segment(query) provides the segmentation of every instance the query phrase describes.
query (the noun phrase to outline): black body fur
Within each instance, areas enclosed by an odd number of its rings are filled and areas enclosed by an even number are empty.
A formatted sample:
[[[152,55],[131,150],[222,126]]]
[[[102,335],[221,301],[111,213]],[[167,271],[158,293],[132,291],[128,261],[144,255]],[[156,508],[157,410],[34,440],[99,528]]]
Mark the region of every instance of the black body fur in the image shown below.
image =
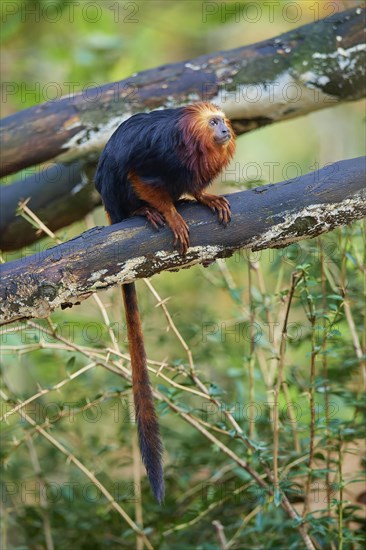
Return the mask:
[[[96,187],[103,199],[104,206],[111,218],[111,223],[116,223],[130,216],[139,208],[147,204],[138,198],[128,178],[129,171],[133,170],[141,179],[145,183],[155,186],[164,186],[175,203],[185,193],[194,193],[196,186],[194,174],[184,166],[179,157],[179,150],[185,147],[182,138],[182,134],[178,127],[178,122],[183,113],[183,108],[177,108],[138,114],[133,116],[119,126],[110,139],[100,157],[95,179]]]

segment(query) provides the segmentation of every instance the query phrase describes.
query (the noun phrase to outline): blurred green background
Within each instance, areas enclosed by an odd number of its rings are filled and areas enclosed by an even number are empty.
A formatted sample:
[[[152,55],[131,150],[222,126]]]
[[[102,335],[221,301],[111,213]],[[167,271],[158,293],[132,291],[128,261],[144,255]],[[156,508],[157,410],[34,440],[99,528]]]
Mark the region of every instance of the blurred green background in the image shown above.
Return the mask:
[[[315,477],[324,488],[326,473],[339,482],[339,452],[347,441],[359,458],[364,403],[360,389],[360,361],[355,355],[350,324],[343,311],[340,287],[346,287],[356,333],[364,344],[364,225],[360,222],[316,240],[304,241],[283,250],[267,250],[252,256],[246,250],[206,270],[199,266],[176,273],[164,273],[151,280],[163,299],[168,298],[168,311],[192,351],[197,369],[212,393],[229,408],[239,407],[238,422],[261,449],[262,456],[270,460],[273,434],[268,402],[272,400],[274,379],[266,380],[264,365],[269,365],[277,353],[284,296],[288,293],[291,275],[297,268],[306,272],[290,313],[293,332],[287,347],[285,365],[291,400],[296,402],[303,412],[296,427],[302,450],[294,449],[292,427],[284,423],[281,434],[281,466],[290,464],[309,450],[309,393],[316,391],[319,466]],[[265,2],[135,1],[5,0],[1,3],[2,19],[2,117],[42,102],[130,76],[138,71],[260,41],[350,7],[360,2]],[[161,509],[154,503],[142,473],[143,519],[155,548],[221,549],[212,521],[219,518],[234,548],[304,548],[295,527],[280,509],[262,495],[255,501],[236,495],[235,490],[250,478],[200,434],[160,403],[161,425],[166,450],[167,504]],[[135,536],[89,481],[23,419],[13,414],[2,428],[4,469],[2,479],[3,549],[136,548]],[[137,515],[133,495],[132,441],[134,428],[125,410],[130,399],[126,382],[100,366],[40,398],[25,410],[41,424],[49,417],[53,436],[84,463],[124,506],[132,518]],[[232,169],[239,163],[242,178],[234,185],[216,183],[216,191],[221,193],[264,183],[272,183],[317,169],[331,162],[365,154],[365,102],[360,101],[316,112],[305,117],[276,124],[240,137]],[[50,388],[88,363],[87,357],[34,326],[17,331],[14,326],[3,336],[2,387],[14,402],[28,398],[43,388]],[[187,357],[151,294],[142,283],[138,284],[149,358],[171,364],[180,383],[179,368],[187,368]],[[72,310],[58,311],[51,317],[58,334],[75,344],[103,351],[112,344],[100,310],[91,298]],[[351,508],[344,512],[336,489],[331,514],[312,510],[311,523],[322,548],[337,548],[341,532],[343,548],[357,548],[362,538],[355,493],[347,493]],[[110,317],[121,351],[127,351],[118,288],[99,294]],[[57,235],[65,241],[94,225],[106,224],[102,208]],[[169,398],[194,412],[203,404],[187,393],[174,392],[167,383],[152,379]],[[235,440],[224,441],[260,471],[259,457]],[[264,412],[250,427],[242,406],[255,400]],[[316,365],[316,383],[308,379],[315,329],[319,336]],[[297,483],[306,475],[306,462],[299,460],[299,466],[290,469]],[[334,407],[333,424],[324,421],[325,395]],[[310,324],[308,312],[309,295],[315,304],[316,328]],[[31,254],[51,241],[47,239],[18,254]],[[268,328],[268,314],[275,324],[276,338],[273,343]],[[250,322],[255,322],[259,335],[255,342],[250,338]],[[213,416],[208,420],[218,428],[226,419]],[[324,344],[324,318],[331,328]],[[348,467],[355,474],[360,464],[358,459]],[[88,403],[98,403],[88,417]],[[339,527],[340,514],[346,518],[343,527]],[[45,320],[37,326],[50,329]],[[326,509],[324,503],[313,508]],[[116,482],[121,491],[115,495]]]

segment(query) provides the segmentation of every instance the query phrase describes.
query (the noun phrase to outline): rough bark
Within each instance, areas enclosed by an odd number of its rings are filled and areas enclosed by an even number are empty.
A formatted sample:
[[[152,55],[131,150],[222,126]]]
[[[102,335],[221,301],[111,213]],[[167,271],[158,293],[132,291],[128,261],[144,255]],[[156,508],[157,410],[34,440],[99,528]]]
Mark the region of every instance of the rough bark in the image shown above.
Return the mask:
[[[118,125],[133,113],[160,107],[175,106],[198,99],[211,100],[222,106],[233,121],[235,130],[239,134],[275,121],[298,116],[342,102],[362,98],[365,94],[365,55],[364,30],[365,10],[359,6],[257,44],[202,56],[186,62],[177,63],[138,73],[125,80],[107,85],[55,101],[36,106],[5,118],[1,125],[1,145],[2,155],[1,176],[57,157],[59,161],[72,161],[98,152]]]
[[[148,277],[165,270],[178,270],[201,262],[229,256],[238,248],[262,249],[282,247],[301,239],[311,238],[341,225],[347,224],[366,215],[366,157],[336,163],[296,179],[228,195],[232,208],[232,220],[228,227],[224,228],[218,224],[217,219],[208,209],[195,203],[183,204],[179,209],[190,226],[191,244],[185,259],[173,250],[171,231],[167,228],[155,233],[142,218],[135,218],[107,227],[97,227],[82,234],[75,239],[36,255],[1,265],[0,305],[4,323],[26,318],[48,316],[57,306],[66,307],[79,302],[98,290],[144,277]]]

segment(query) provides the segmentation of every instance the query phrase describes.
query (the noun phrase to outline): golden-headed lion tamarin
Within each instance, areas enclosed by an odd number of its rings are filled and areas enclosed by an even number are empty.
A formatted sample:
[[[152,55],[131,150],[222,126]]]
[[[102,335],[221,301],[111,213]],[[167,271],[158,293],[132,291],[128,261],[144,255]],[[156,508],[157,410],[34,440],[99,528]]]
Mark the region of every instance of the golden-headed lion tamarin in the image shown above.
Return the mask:
[[[230,205],[224,197],[209,194],[204,191],[229,163],[235,153],[235,136],[229,121],[221,110],[211,103],[201,102],[174,109],[167,109],[134,115],[119,126],[106,145],[100,157],[95,179],[96,188],[101,195],[110,223],[117,223],[128,217],[135,215],[145,215],[155,229],[167,224],[174,234],[174,243],[182,254],[186,254],[189,247],[189,228],[173,204],[184,195],[188,194],[218,213],[220,222],[226,225],[230,220]],[[122,285],[132,368],[133,391],[141,454],[154,495],[160,503],[165,495],[162,463],[162,446],[147,368],[142,329],[134,283]]]

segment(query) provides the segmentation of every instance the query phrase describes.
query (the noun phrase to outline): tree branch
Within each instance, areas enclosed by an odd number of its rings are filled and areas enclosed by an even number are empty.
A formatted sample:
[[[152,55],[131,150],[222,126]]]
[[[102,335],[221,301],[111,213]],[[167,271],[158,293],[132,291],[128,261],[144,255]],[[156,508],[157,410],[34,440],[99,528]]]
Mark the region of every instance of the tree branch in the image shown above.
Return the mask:
[[[87,96],[81,93],[30,108],[5,118],[1,124],[2,176],[56,157],[64,163],[99,152],[117,126],[134,113],[159,107],[175,106],[200,99],[212,100],[224,108],[238,134],[263,126],[272,122],[298,116],[342,102],[362,98],[365,94],[364,70],[366,46],[364,42],[364,30],[365,10],[359,6],[257,44],[201,56],[188,62],[177,63],[141,72],[125,80],[88,90]]]
[[[10,185],[0,186],[0,249],[5,252],[18,249],[31,244],[44,236],[43,232],[31,228],[28,221],[16,214],[19,203],[30,197],[31,201],[29,205],[33,212],[53,231],[69,225],[80,219],[101,203],[101,198],[94,185],[93,181],[95,169],[95,163],[84,164],[80,160],[69,164],[55,164],[33,174]]]
[[[108,227],[97,227],[84,233],[72,240],[36,255],[1,265],[0,305],[3,318],[2,323],[12,322],[22,318],[45,317],[58,306],[67,307],[79,302],[98,290],[144,277],[148,277],[165,270],[176,270],[202,262],[232,255],[238,248],[250,248],[256,250],[282,247],[299,240],[313,237],[366,216],[366,156],[336,163],[296,179],[228,195],[232,209],[232,221],[226,229],[219,225],[216,217],[206,208],[193,202],[181,205],[179,209],[190,226],[191,246],[185,259],[172,249],[172,235],[168,227],[155,233],[142,218],[136,217]]]

